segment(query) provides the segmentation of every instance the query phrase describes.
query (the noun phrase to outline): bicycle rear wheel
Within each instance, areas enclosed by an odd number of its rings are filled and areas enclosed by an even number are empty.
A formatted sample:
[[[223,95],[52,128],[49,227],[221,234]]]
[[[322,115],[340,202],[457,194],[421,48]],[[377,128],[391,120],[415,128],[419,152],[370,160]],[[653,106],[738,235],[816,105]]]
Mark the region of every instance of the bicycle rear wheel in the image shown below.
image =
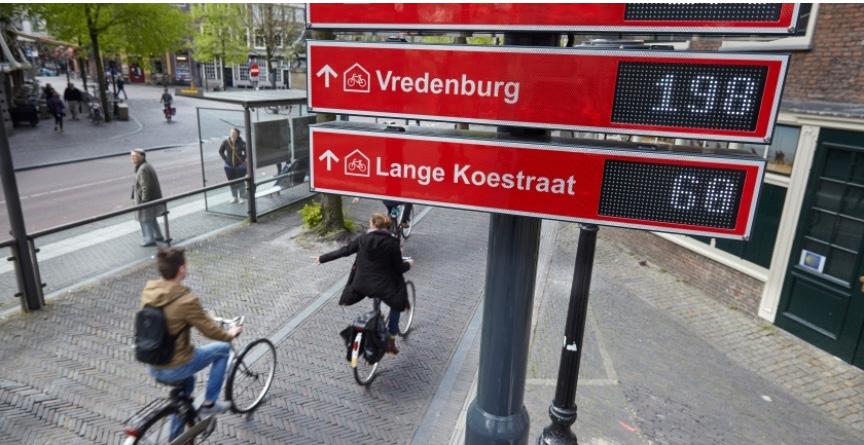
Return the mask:
[[[174,417],[178,412],[177,408],[172,406],[168,406],[157,413],[144,422],[133,434],[124,441],[124,445],[163,445],[171,443],[171,427]],[[193,441],[191,440],[185,443],[192,445]],[[187,424],[186,427],[191,427],[191,424]]]
[[[274,345],[267,338],[261,338],[247,345],[235,359],[230,370],[226,387],[226,398],[231,404],[232,410],[237,413],[246,413],[255,409],[264,399],[272,384],[276,368],[276,353]]]
[[[400,234],[404,240],[405,239],[409,238],[413,225],[409,223],[408,227],[400,228]],[[399,206],[397,221],[400,223],[404,220],[404,216],[406,209],[404,204]]]
[[[414,283],[411,281],[406,281],[407,294],[409,306],[400,317],[399,322],[399,334],[402,338],[407,337],[410,332],[414,319],[416,303],[416,291]]]
[[[379,363],[369,364],[363,355],[361,338],[362,339],[363,332],[358,332],[354,338],[354,342],[352,346],[352,361],[351,365],[353,369],[354,378],[357,383],[362,386],[367,386],[374,381]]]

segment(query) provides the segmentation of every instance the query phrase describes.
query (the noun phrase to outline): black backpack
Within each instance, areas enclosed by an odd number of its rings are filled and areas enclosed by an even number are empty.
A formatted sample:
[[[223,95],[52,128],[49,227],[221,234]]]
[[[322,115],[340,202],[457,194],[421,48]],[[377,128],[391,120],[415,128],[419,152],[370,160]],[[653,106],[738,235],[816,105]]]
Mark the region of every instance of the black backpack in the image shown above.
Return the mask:
[[[176,338],[183,332],[182,330],[175,336],[169,335],[167,321],[162,307],[145,306],[136,313],[135,324],[135,355],[137,360],[144,363],[154,365],[163,365],[169,363],[174,355]]]

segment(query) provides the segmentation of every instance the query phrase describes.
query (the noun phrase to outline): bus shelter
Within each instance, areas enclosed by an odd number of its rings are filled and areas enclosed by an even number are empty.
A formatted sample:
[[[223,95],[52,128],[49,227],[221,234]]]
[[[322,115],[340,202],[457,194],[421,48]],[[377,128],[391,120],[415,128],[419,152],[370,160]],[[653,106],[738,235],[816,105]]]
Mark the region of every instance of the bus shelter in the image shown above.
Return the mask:
[[[259,216],[289,205],[310,196],[309,184],[309,125],[315,123],[315,116],[308,113],[305,90],[283,90],[210,92],[197,95],[198,98],[218,102],[220,107],[196,107],[202,183],[204,187],[229,180],[229,172],[219,150],[226,141],[232,128],[236,128],[246,145],[246,185],[238,184],[235,189],[221,188],[205,194],[205,207],[208,212],[244,217],[248,216],[252,222]]]

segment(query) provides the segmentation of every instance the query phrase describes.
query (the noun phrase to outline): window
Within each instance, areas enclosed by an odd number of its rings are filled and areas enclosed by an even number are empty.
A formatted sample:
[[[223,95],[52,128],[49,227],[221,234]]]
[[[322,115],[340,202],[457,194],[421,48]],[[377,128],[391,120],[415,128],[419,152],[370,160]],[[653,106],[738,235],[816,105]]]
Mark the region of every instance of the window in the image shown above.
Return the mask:
[[[770,145],[750,144],[742,144],[741,147],[745,150],[763,157],[767,160],[767,164],[766,171],[780,174],[788,176],[791,174],[800,134],[800,128],[783,125],[776,125],[772,142]]]
[[[708,249],[714,248],[720,250],[766,269],[770,266],[787,190],[785,186],[763,182],[757,207],[754,212],[754,217],[750,240],[745,241],[691,236],[690,238],[708,245]],[[710,149],[737,148],[767,159],[766,171],[790,176],[800,134],[800,128],[781,125],[776,125],[772,145],[748,144],[727,144],[722,142],[689,140],[677,141],[686,145]]]
[[[254,41],[254,46],[257,48],[264,48],[265,46],[265,40],[263,32],[260,30],[255,30]]]
[[[208,79],[215,79],[217,78],[216,73],[216,69],[215,62],[213,63],[205,63],[204,65],[205,77]]]
[[[751,234],[751,238],[747,241],[743,241],[723,239],[716,239],[715,248],[725,251],[762,267],[769,268],[779,226],[786,194],[786,187],[763,183],[757,207],[755,213]]]
[[[238,66],[239,70],[239,79],[242,80],[249,81],[249,65],[247,64],[242,64]]]

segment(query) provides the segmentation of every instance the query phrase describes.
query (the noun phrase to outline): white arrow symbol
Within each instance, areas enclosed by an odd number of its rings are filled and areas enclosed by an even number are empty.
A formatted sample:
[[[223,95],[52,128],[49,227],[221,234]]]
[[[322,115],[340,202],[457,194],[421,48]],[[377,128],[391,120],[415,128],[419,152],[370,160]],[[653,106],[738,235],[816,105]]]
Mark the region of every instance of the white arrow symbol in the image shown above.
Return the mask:
[[[338,77],[337,73],[328,65],[324,65],[316,74],[316,78],[317,77],[325,76],[325,87],[329,89],[330,83],[330,75],[334,78]]]
[[[339,162],[339,158],[331,151],[328,149],[317,159],[322,160],[326,160],[327,162],[327,171],[331,171],[331,165],[332,161]]]

